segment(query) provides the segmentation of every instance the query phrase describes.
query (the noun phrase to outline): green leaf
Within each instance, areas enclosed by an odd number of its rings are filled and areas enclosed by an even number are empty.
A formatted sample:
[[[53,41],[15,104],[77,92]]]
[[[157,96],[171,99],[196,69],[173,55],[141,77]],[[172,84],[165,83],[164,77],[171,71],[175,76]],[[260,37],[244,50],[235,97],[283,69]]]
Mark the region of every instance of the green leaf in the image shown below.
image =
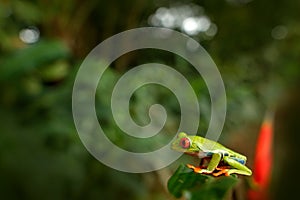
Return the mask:
[[[180,165],[168,182],[168,191],[176,197],[179,198],[184,194],[188,199],[193,200],[208,200],[206,199],[215,200],[219,200],[224,199],[229,190],[233,188],[238,181],[238,178],[234,176],[227,176],[215,177],[208,175],[203,174],[195,173],[190,169],[183,165]]]

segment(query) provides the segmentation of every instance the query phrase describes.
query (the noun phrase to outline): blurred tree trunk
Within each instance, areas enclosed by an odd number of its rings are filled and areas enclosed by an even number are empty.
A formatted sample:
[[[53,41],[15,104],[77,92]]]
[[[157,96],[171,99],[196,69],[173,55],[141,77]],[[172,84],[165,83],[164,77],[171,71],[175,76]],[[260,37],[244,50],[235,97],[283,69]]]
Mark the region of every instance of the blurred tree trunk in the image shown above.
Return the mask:
[[[300,146],[300,122],[299,118],[300,114],[300,95],[299,90],[300,82],[293,87],[285,97],[279,107],[275,119],[275,129],[274,160],[273,183],[271,190],[271,199],[295,199],[294,197],[299,195],[299,187],[300,173],[298,172],[300,164],[300,156],[299,152]]]

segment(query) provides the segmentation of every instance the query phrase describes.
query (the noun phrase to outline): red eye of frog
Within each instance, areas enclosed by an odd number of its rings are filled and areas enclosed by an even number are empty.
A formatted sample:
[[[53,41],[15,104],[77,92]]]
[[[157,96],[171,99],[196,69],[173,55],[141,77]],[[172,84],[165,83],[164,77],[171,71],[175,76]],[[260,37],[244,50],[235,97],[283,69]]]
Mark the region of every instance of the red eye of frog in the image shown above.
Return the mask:
[[[187,138],[182,138],[180,141],[180,146],[185,149],[189,148],[190,146],[190,140]]]

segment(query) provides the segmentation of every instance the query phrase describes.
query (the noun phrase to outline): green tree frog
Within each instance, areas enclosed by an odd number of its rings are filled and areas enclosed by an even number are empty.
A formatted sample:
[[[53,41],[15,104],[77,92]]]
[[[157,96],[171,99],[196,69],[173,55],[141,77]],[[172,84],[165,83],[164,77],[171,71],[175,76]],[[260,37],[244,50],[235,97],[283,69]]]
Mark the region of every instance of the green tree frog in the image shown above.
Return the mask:
[[[199,173],[211,174],[217,176],[224,174],[225,176],[229,176],[231,174],[237,174],[251,176],[253,172],[245,165],[247,160],[246,156],[240,154],[232,150],[231,150],[216,142],[199,136],[190,136],[183,132],[180,132],[175,140],[170,147],[174,150],[185,153],[190,155],[195,156],[201,159],[207,159],[209,160],[206,167],[200,166],[196,167],[189,164],[186,166],[194,170],[194,172]]]

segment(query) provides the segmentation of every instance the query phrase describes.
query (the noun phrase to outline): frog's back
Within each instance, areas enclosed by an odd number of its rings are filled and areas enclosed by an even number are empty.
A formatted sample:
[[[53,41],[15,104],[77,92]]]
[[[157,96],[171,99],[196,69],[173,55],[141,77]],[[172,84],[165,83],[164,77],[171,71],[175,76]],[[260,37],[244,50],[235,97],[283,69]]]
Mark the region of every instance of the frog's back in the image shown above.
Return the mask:
[[[200,136],[190,136],[190,137],[193,143],[194,142],[201,144],[200,150],[201,149],[204,151],[222,151],[222,153],[224,156],[228,156],[241,163],[244,164],[246,163],[246,156],[245,156],[230,149],[217,142],[216,142]]]

